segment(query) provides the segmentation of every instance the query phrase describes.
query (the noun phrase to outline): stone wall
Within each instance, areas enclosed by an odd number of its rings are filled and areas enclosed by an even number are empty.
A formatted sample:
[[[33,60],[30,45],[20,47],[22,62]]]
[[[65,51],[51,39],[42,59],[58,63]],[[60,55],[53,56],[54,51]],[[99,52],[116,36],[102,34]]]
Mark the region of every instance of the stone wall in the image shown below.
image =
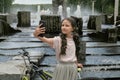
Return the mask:
[[[4,36],[12,34],[18,32],[20,32],[20,30],[16,30],[11,27],[8,22],[9,22],[8,17],[8,15],[2,14],[0,16],[0,36]]]
[[[46,33],[60,33],[60,30],[61,18],[59,15],[41,15],[41,20],[43,20],[47,23],[46,24],[45,28],[46,26]]]
[[[20,13],[19,11],[17,15],[18,19],[18,23],[17,26],[20,27],[30,27],[31,25],[30,16],[30,12],[26,11],[20,11]]]
[[[102,23],[101,16],[97,15],[91,15],[89,18],[89,20],[87,26],[88,29],[92,29],[97,31],[101,31],[101,25]]]

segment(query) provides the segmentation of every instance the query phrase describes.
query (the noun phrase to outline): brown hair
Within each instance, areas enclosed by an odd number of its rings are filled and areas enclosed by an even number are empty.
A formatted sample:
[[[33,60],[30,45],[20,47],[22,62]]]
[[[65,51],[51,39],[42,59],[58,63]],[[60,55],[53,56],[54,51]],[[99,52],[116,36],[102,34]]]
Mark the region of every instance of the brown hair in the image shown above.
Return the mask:
[[[64,20],[68,20],[71,24],[74,30],[73,33],[73,39],[75,43],[76,51],[76,57],[79,53],[80,49],[79,43],[80,44],[79,38],[80,38],[77,32],[77,30],[76,23],[74,19],[70,17],[71,18],[66,18],[62,20],[63,23]],[[61,43],[61,50],[60,55],[66,55],[66,51],[67,45],[66,35],[62,33],[61,32],[60,36],[62,40]]]

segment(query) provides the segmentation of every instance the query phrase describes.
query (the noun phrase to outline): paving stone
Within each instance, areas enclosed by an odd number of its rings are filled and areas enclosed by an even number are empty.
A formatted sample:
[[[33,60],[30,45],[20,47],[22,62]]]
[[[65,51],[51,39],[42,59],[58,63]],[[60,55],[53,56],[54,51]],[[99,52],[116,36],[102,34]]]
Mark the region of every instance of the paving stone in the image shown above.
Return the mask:
[[[0,49],[16,49],[25,48],[29,48],[42,47],[49,47],[47,44],[43,43],[39,43],[31,42],[33,43],[29,42],[1,42],[0,45]]]

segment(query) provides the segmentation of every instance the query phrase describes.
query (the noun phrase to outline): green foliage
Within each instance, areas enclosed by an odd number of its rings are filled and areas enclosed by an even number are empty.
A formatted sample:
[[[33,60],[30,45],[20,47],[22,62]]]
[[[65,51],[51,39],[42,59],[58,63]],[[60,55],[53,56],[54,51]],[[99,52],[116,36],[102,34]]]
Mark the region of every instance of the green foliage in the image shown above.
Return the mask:
[[[12,2],[15,0],[0,0],[0,13],[4,13],[8,11],[9,11],[10,7],[12,4]]]
[[[67,0],[68,2],[68,4],[72,4],[77,5],[79,0]]]
[[[113,14],[114,12],[114,8],[111,6],[107,6],[105,10],[106,12],[103,13],[109,14]]]
[[[102,13],[106,13],[111,14],[114,12],[114,0],[109,1],[111,0],[100,0],[102,1],[96,0],[95,5],[95,9],[100,12]],[[109,9],[109,10],[108,11],[108,9]]]

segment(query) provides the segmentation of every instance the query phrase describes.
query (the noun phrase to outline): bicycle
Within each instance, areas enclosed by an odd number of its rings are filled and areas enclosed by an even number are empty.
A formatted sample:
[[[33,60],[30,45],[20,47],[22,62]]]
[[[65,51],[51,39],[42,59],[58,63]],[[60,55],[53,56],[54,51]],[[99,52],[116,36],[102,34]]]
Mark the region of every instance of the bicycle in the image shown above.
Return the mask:
[[[30,57],[29,52],[28,52],[24,49],[21,50],[24,52],[19,52],[22,56],[26,67],[27,69],[25,72],[25,76],[24,74],[21,78],[21,80],[52,80],[52,74],[39,68],[39,59],[37,63],[36,63],[32,61],[31,61]],[[81,72],[81,68],[78,68],[78,76],[79,80],[81,79],[80,72]],[[25,61],[25,57],[27,57],[28,62],[28,66],[26,61],[26,59]]]
[[[32,61],[31,60],[29,53],[30,52],[28,52],[24,49],[21,50],[24,52],[19,52],[22,56],[26,67],[27,69],[25,72],[25,76],[24,74],[21,78],[21,80],[38,80],[39,77],[39,80],[51,80],[52,78],[52,74],[48,73],[50,72],[44,71],[38,67],[40,66],[38,65],[39,61],[36,63]],[[25,57],[27,57],[28,63],[26,62]],[[27,64],[28,64],[28,65],[27,66]]]

